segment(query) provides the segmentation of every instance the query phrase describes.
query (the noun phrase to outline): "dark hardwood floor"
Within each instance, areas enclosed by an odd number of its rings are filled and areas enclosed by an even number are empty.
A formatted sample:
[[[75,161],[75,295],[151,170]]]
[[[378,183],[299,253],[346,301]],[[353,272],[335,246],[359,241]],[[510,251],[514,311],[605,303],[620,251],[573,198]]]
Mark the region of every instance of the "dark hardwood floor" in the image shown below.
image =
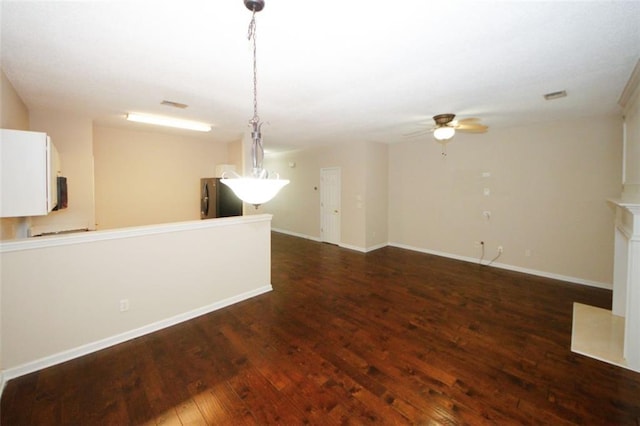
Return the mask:
[[[1,425],[272,424],[403,424],[482,425],[533,424],[640,425],[640,373],[635,373],[570,352],[573,301],[610,308],[611,292],[388,247],[365,255],[333,246],[273,233],[272,247],[272,292],[124,344],[10,381],[1,399]]]

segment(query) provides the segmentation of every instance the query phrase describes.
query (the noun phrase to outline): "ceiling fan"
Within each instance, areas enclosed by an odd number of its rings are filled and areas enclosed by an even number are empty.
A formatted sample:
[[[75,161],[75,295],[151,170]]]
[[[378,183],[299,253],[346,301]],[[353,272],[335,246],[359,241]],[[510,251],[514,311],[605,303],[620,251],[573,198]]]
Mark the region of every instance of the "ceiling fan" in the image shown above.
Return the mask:
[[[467,118],[459,120],[454,120],[455,114],[448,113],[446,114],[440,114],[433,117],[435,125],[430,131],[432,131],[435,139],[440,142],[445,142],[451,139],[455,134],[456,130],[458,131],[470,133],[483,133],[487,131],[488,126],[481,124],[479,118]]]
[[[481,124],[479,118],[468,118],[457,120],[455,120],[455,114],[449,113],[432,116],[435,124],[432,128],[422,130],[408,134],[407,136],[415,136],[431,132],[432,132],[435,140],[443,145],[442,155],[446,157],[445,144],[452,139],[456,132],[457,131],[468,133],[484,133],[488,130],[488,126]]]

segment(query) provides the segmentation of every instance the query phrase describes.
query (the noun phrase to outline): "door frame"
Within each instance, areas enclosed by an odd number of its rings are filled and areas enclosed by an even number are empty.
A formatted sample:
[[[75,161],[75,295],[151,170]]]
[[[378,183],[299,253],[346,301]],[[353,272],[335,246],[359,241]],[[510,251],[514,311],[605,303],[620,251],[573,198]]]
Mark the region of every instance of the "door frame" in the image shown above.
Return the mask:
[[[341,241],[341,195],[342,191],[341,180],[341,167],[325,167],[320,169],[320,241],[339,245]],[[324,184],[324,173],[329,171],[333,172],[337,172],[337,191],[333,193],[336,198],[334,201],[338,211],[338,221],[336,233],[336,239],[335,241],[327,239],[324,232],[325,226],[325,196],[326,196]]]

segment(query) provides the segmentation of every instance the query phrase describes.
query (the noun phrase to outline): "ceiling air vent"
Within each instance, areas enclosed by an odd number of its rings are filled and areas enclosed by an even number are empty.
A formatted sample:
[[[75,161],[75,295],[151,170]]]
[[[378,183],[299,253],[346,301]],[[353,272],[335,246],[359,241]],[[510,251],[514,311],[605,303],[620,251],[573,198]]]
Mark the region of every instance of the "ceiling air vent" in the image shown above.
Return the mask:
[[[559,91],[548,93],[543,95],[546,100],[552,100],[562,98],[567,96],[567,94],[565,90],[561,90],[563,91]]]
[[[172,101],[164,100],[160,103],[163,105],[181,109],[184,109],[188,107],[188,105],[186,104],[181,103]]]

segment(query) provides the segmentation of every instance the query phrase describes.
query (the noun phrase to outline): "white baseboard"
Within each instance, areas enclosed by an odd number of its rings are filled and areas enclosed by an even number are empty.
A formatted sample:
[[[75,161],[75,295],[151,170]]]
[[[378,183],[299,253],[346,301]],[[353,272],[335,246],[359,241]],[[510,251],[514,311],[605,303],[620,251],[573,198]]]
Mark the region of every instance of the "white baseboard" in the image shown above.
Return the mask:
[[[598,282],[575,277],[558,274],[521,267],[497,262],[493,262],[490,266],[502,269],[548,278],[594,287],[611,290],[612,288],[612,284]],[[479,259],[432,250],[396,243],[389,243],[389,246],[435,255],[473,263],[478,263]]]
[[[389,245],[388,243],[379,244],[374,246],[367,247],[363,247],[352,245],[341,243],[340,242],[339,247],[357,251],[364,253],[366,253],[385,247]]]
[[[1,397],[3,392],[6,384],[5,376],[4,376],[3,372],[0,371],[0,399]]]
[[[274,228],[270,229],[274,232],[280,233],[292,236],[310,240],[318,242],[322,242],[320,238],[319,237],[315,237],[308,235],[294,232],[282,229],[276,228]]]
[[[362,253],[366,253],[366,249],[363,247],[352,245],[341,243],[338,244],[339,247],[351,250],[357,251]]]
[[[10,368],[0,372],[0,380],[2,380],[2,390],[6,381],[58,364],[128,341],[180,323],[234,304],[268,292],[273,290],[271,284],[222,300],[200,308],[187,312],[135,329],[110,337],[42,358],[16,367]]]
[[[548,278],[594,287],[610,290],[613,288],[611,283],[603,283],[570,276],[563,275],[496,262],[492,262],[491,266],[502,269]],[[367,253],[384,247],[389,246],[440,256],[473,263],[478,263],[479,259],[465,256],[416,247],[398,243],[388,242],[369,247],[362,247],[348,244],[340,243],[339,247],[357,251],[363,253]],[[281,229],[272,228],[272,231],[319,242],[322,242],[319,238],[293,232]]]
[[[384,243],[369,247],[364,247],[352,245],[341,243],[338,244],[339,247],[357,251],[365,253],[379,249],[389,245],[388,243]],[[310,240],[318,242],[322,242],[321,238],[298,233],[278,228],[272,228],[272,231],[275,232]]]
[[[389,245],[388,241],[387,243],[383,243],[372,246],[370,246],[366,248],[366,252],[369,252],[377,250],[385,247]]]

